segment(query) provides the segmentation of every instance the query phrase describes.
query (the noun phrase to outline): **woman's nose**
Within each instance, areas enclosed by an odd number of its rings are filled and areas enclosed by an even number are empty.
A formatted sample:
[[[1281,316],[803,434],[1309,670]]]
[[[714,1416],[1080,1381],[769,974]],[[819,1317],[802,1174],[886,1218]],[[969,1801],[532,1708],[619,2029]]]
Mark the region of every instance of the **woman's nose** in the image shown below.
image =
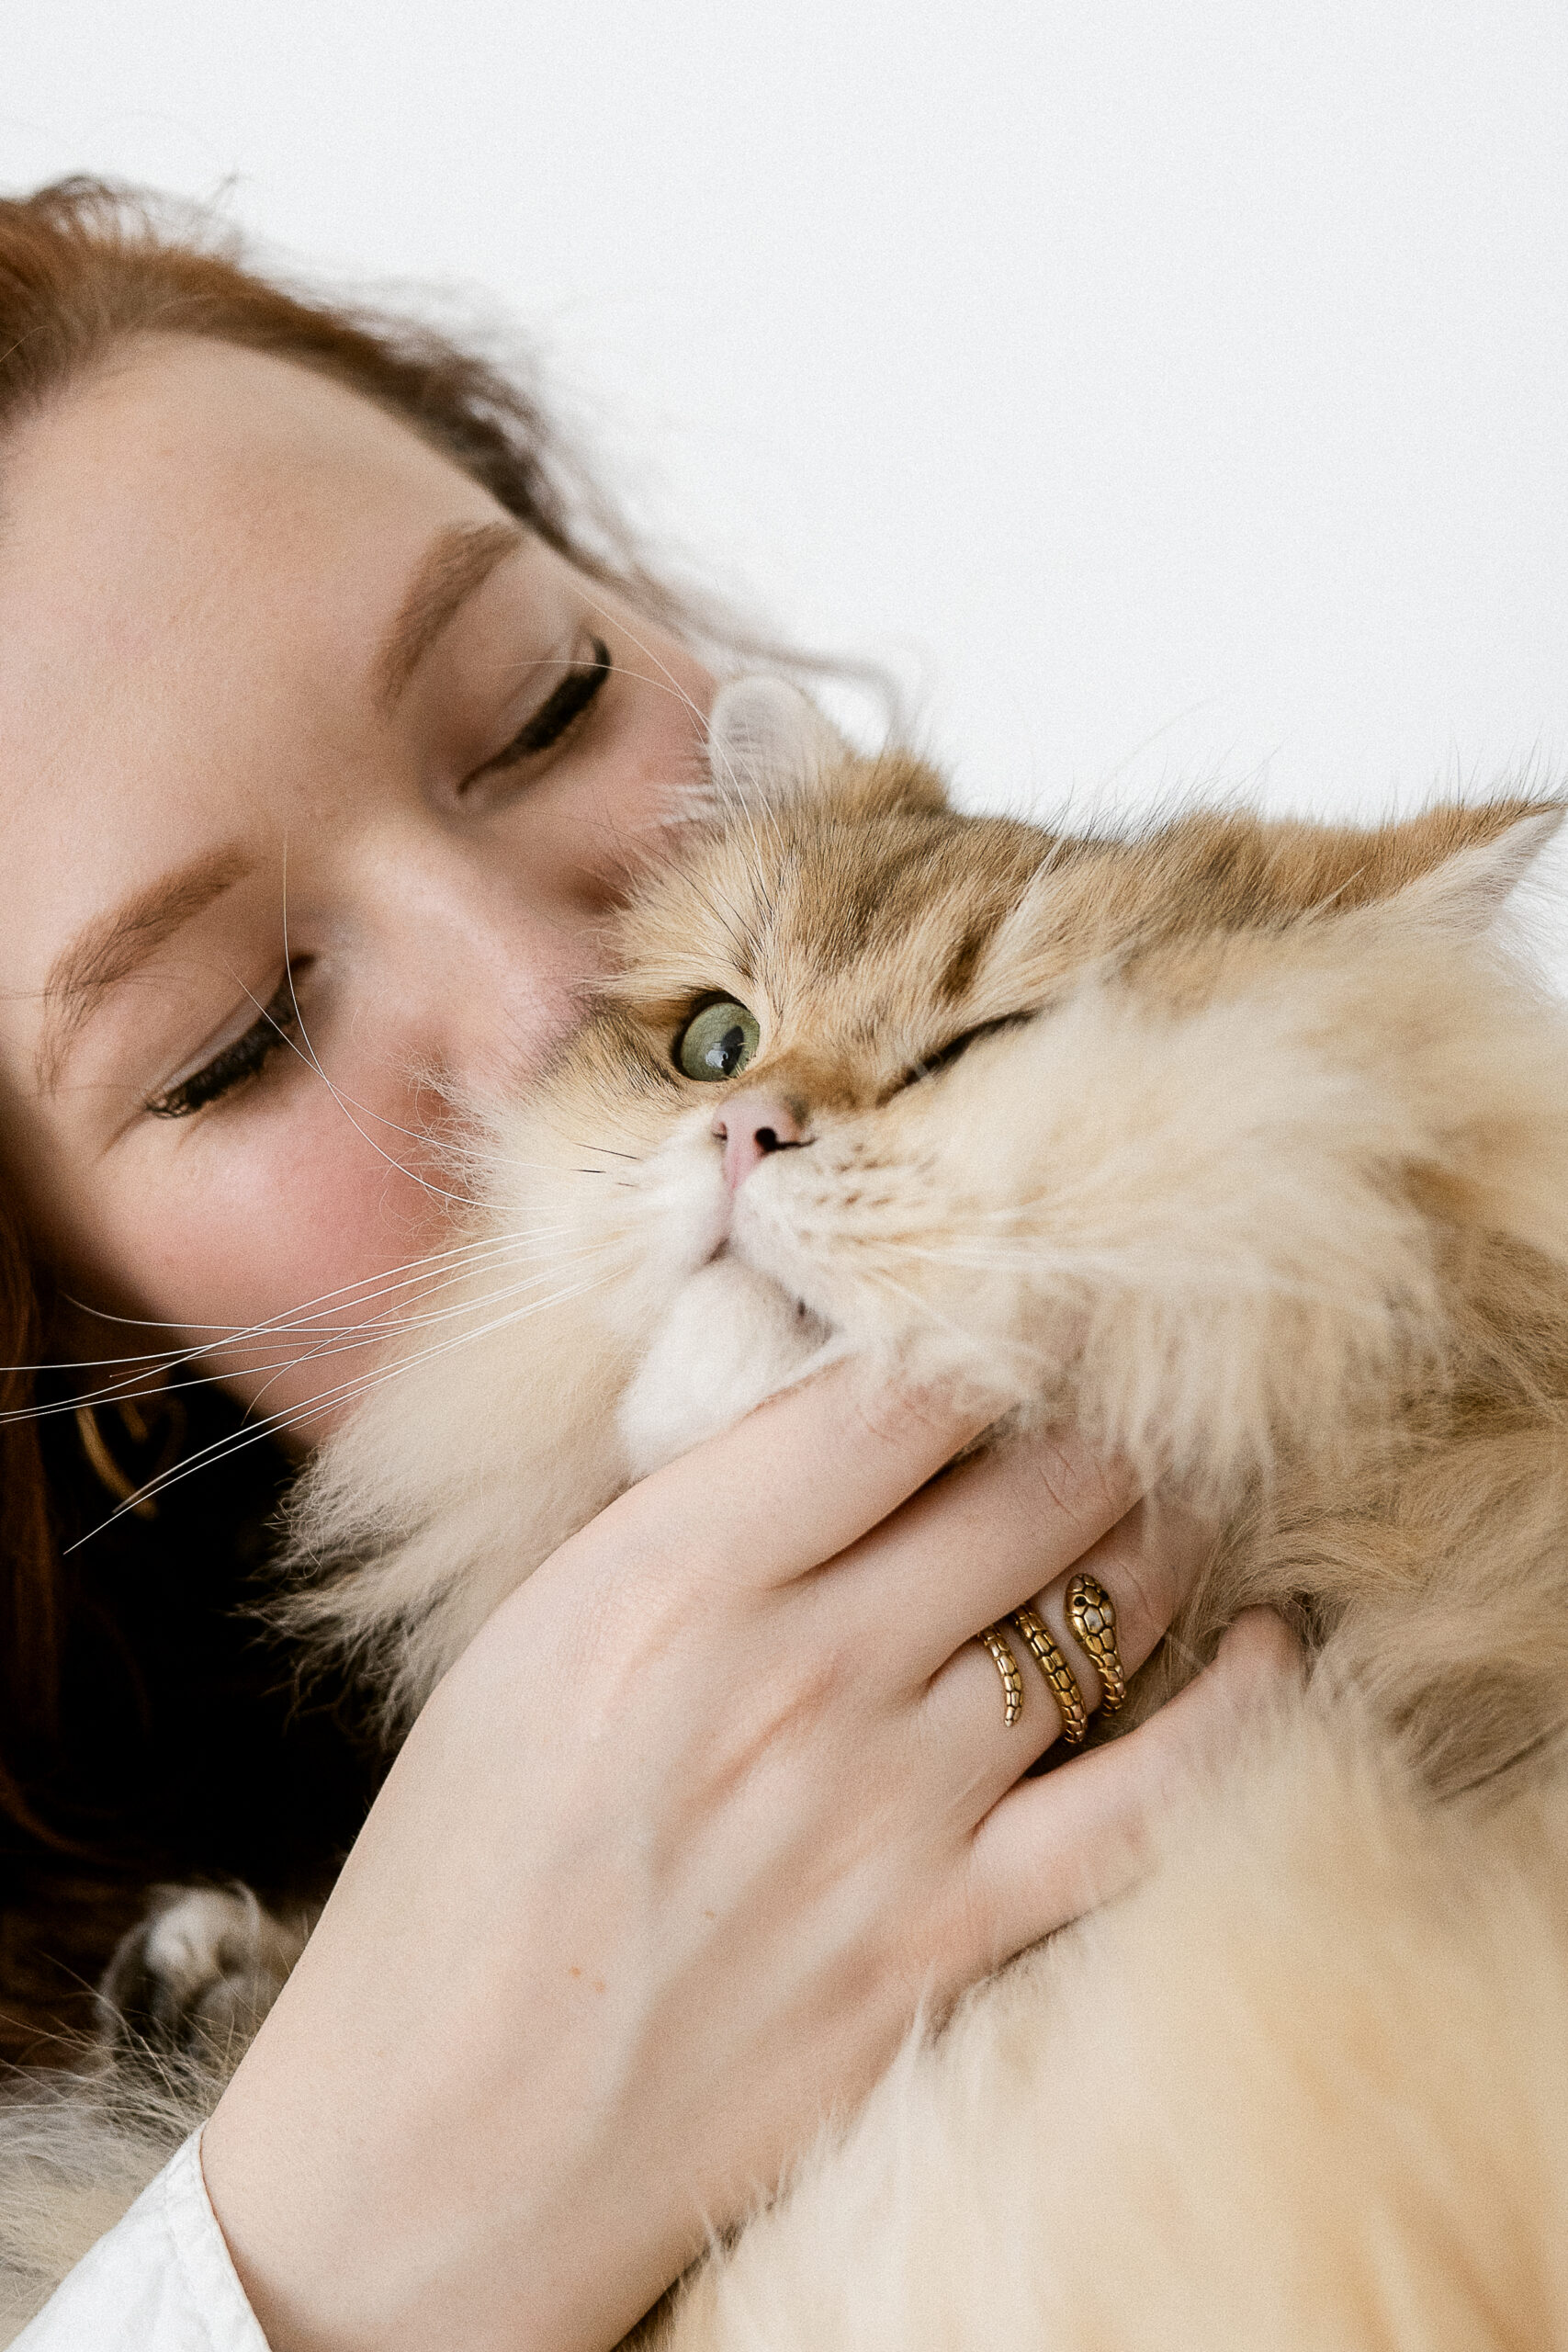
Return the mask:
[[[363,889],[367,927],[377,938],[383,1020],[395,1027],[396,1058],[454,1086],[459,1097],[525,1087],[546,1056],[581,1016],[581,985],[592,974],[593,941],[590,927],[549,881],[541,882],[525,860],[479,832],[468,838],[389,820],[367,863]]]
[[[712,1133],[724,1146],[724,1169],[726,1182],[734,1193],[765,1157],[776,1151],[798,1147],[803,1141],[797,1119],[781,1097],[758,1090],[749,1090],[727,1100],[713,1119]]]

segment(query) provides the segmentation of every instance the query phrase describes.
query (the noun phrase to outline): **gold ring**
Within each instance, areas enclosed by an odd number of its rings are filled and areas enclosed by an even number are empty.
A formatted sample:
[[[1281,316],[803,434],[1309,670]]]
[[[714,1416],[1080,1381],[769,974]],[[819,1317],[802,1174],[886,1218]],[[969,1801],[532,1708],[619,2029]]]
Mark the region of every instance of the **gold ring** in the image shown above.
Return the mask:
[[[1115,1607],[1109,1594],[1094,1577],[1080,1572],[1069,1584],[1066,1600],[1067,1619],[1073,1633],[1089,1658],[1102,1685],[1104,1714],[1113,1714],[1125,1699],[1125,1678],[1117,1645]]]
[[[1044,1623],[1034,1611],[1026,1608],[1014,1613],[1013,1621],[1052,1691],[1062,1718],[1062,1735],[1070,1746],[1081,1745],[1088,1732],[1088,1713],[1077,1681]]]
[[[1004,1727],[1013,1727],[1021,1713],[1023,1702],[1023,1686],[1016,1657],[998,1627],[990,1625],[975,1637],[988,1650],[1001,1678],[1005,1694]]]

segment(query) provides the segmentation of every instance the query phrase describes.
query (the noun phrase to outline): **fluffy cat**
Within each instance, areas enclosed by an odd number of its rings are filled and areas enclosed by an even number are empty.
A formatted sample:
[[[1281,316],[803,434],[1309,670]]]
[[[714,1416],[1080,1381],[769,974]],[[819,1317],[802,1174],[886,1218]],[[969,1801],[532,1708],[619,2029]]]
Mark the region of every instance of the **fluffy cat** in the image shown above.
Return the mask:
[[[1292,1613],[1332,1673],[1370,1692],[1441,1789],[1491,1775],[1560,1728],[1568,1682],[1568,1019],[1506,944],[1502,910],[1560,812],[1525,799],[1443,808],[1371,831],[1197,813],[1143,836],[1076,839],[948,809],[938,776],[908,757],[856,758],[792,689],[756,680],[726,690],[713,718],[715,809],[689,821],[626,916],[619,971],[528,1101],[496,1118],[480,1169],[482,1243],[412,1319],[389,1378],[320,1458],[300,1489],[295,1560],[354,1565],[299,1589],[291,1615],[308,1635],[357,1650],[395,1710],[413,1708],[506,1590],[624,1486],[840,1352],[971,1394],[999,1424],[1066,1418],[1135,1460],[1147,1486],[1222,1516],[1225,1532],[1142,1689],[1144,1707],[1197,1668],[1240,1608],[1264,1601]],[[716,1133],[729,1101],[779,1146],[731,1193]]]
[[[965,1392],[1008,1429],[1066,1419],[1133,1457],[1153,1493],[1200,1504],[1224,1530],[1173,1634],[1134,1685],[1134,1718],[1201,1665],[1238,1610],[1266,1600],[1292,1616],[1317,1662],[1305,1706],[1164,1832],[1161,1858],[1140,1894],[979,1990],[935,2045],[915,2045],[861,2115],[658,2323],[684,2351],[968,2345],[1019,2326],[1032,2345],[1568,2344],[1568,2289],[1553,2220],[1568,2185],[1562,2049],[1568,1954],[1557,1743],[1568,1701],[1568,1021],[1508,942],[1506,902],[1559,816],[1538,800],[1449,807],[1371,831],[1200,812],[1138,836],[1075,838],[949,810],[939,777],[908,756],[857,757],[790,688],[747,680],[715,707],[710,806],[689,810],[626,915],[618,969],[528,1102],[496,1114],[474,1165],[474,1233],[432,1277],[376,1388],[300,1488],[289,1615],[307,1640],[356,1652],[395,1720],[408,1715],[507,1589],[631,1480],[843,1352]],[[733,1193],[722,1178],[724,1104],[760,1163]]]

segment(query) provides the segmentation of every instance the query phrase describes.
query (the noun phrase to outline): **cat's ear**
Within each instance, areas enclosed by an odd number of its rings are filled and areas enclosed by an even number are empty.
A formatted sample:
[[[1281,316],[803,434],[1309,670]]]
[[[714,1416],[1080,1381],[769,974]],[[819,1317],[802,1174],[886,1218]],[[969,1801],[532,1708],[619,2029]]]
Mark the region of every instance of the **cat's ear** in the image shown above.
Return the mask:
[[[1396,904],[1410,916],[1474,936],[1492,922],[1562,821],[1563,804],[1535,798],[1437,806],[1411,818],[1368,829],[1316,825],[1299,821],[1201,818],[1185,828],[1186,866],[1206,903],[1226,899],[1244,912],[1337,915]]]
[[[804,799],[829,801],[836,816],[853,821],[898,810],[936,810],[946,807],[945,789],[937,772],[908,752],[894,750],[870,756],[858,751],[798,688],[775,676],[755,675],[730,682],[718,689],[710,716],[707,746],[710,804],[720,812],[735,808],[778,807]]]
[[[1404,885],[1397,893],[1402,908],[1471,936],[1481,934],[1494,922],[1517,888],[1560,830],[1565,811],[1562,804],[1512,802],[1437,812],[1461,838],[1426,871]],[[1412,820],[1416,828],[1431,822],[1430,818]]]
[[[708,725],[707,759],[712,786],[718,803],[765,804],[808,795],[835,766],[853,757],[852,748],[803,692],[777,676],[753,675],[725,683],[715,696]]]

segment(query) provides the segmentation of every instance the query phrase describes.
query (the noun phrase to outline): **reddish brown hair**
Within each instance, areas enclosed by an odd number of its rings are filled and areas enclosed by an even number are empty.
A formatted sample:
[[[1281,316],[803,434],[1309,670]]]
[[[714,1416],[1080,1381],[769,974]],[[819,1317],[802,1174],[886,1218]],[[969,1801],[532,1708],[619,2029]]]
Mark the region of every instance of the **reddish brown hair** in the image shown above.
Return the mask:
[[[549,544],[649,613],[678,627],[696,616],[640,565],[613,514],[564,453],[532,392],[505,369],[418,322],[334,302],[276,282],[248,266],[234,232],[190,206],[75,178],[0,204],[0,437],[131,338],[150,334],[197,335],[288,358],[345,384],[407,421]],[[0,1810],[20,1827],[48,1838],[28,1798],[28,1759],[47,1749],[53,1724],[62,1635],[56,1510],[33,1407],[36,1363],[48,1345],[47,1307],[21,1230],[0,1200]]]

